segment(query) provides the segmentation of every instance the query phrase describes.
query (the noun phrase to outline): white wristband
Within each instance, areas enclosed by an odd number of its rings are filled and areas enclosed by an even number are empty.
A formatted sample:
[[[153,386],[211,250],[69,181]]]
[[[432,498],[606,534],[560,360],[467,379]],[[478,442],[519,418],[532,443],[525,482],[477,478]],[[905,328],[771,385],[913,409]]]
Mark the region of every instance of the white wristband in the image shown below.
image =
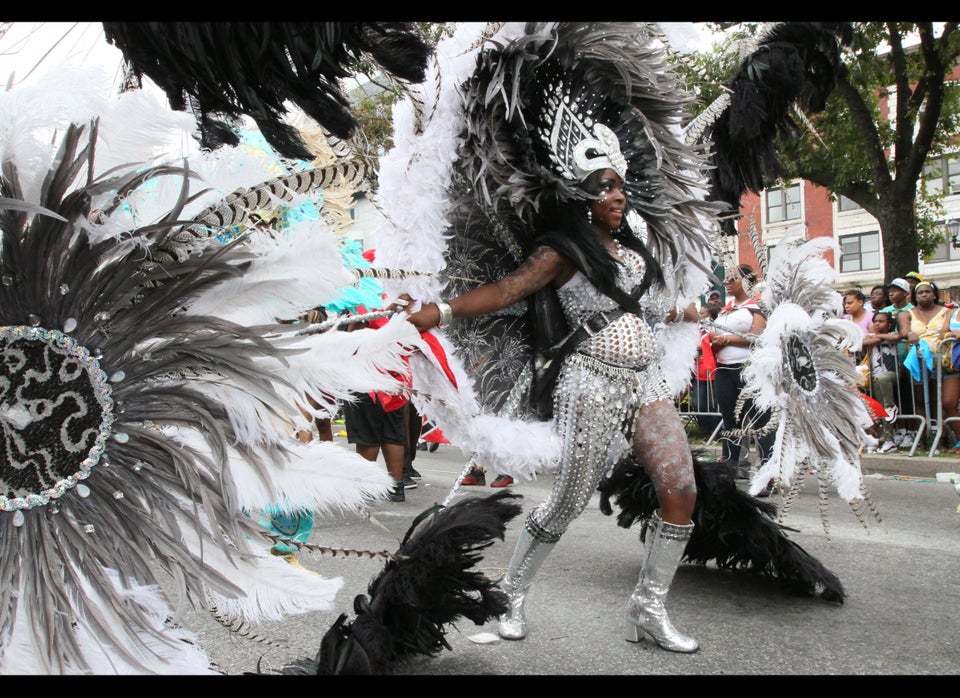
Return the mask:
[[[441,327],[450,324],[453,319],[453,312],[451,307],[447,302],[436,302],[440,315],[437,327]]]

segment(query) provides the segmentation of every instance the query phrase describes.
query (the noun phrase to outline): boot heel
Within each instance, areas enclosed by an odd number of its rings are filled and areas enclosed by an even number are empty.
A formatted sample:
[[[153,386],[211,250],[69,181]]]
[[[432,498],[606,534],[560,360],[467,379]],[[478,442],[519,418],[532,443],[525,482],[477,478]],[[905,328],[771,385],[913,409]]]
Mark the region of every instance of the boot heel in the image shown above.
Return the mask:
[[[625,640],[632,643],[638,643],[645,638],[648,637],[647,633],[640,628],[634,621],[628,619],[625,622]]]

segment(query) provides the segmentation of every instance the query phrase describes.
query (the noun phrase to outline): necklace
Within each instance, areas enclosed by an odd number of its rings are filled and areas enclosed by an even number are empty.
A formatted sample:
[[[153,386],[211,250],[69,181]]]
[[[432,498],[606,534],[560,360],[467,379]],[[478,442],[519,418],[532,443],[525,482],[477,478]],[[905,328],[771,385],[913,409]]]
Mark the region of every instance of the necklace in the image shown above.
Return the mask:
[[[616,249],[617,256],[620,261],[624,260],[625,254],[625,250],[621,243],[619,239],[613,238]]]

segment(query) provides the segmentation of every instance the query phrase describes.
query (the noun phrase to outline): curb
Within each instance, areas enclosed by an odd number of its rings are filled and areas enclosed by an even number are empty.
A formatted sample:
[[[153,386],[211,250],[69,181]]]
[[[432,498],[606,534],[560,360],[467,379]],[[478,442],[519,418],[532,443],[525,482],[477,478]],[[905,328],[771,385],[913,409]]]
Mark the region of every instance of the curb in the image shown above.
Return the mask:
[[[912,456],[896,452],[888,454],[861,454],[861,468],[864,475],[877,475],[895,477],[899,479],[915,478],[920,479],[936,479],[938,474],[951,473],[960,474],[960,458],[937,456],[931,457],[919,454],[925,452],[918,449],[918,455]],[[711,457],[718,457],[721,449],[718,445],[705,446],[701,443],[690,442],[696,450],[700,450]],[[751,449],[751,456],[755,458],[755,451]]]

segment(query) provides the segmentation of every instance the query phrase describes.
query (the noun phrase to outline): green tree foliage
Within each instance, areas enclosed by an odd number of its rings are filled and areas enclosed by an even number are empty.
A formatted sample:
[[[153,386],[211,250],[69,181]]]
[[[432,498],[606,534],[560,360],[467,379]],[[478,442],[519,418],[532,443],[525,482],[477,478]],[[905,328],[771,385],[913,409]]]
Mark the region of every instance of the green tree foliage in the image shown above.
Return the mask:
[[[779,146],[787,179],[803,178],[856,202],[878,220],[883,241],[887,276],[899,276],[916,267],[920,256],[930,255],[944,239],[942,193],[929,193],[923,185],[924,167],[932,156],[960,151],[960,88],[952,76],[957,65],[960,42],[956,22],[943,23],[870,22],[854,24],[853,44],[844,52],[845,71],[823,112],[810,117],[817,135],[802,127],[796,139],[783,139]],[[725,26],[727,34],[712,54],[697,56],[679,67],[704,106],[721,91],[720,83],[733,73],[737,61],[731,50],[737,37],[756,31],[756,25]]]

